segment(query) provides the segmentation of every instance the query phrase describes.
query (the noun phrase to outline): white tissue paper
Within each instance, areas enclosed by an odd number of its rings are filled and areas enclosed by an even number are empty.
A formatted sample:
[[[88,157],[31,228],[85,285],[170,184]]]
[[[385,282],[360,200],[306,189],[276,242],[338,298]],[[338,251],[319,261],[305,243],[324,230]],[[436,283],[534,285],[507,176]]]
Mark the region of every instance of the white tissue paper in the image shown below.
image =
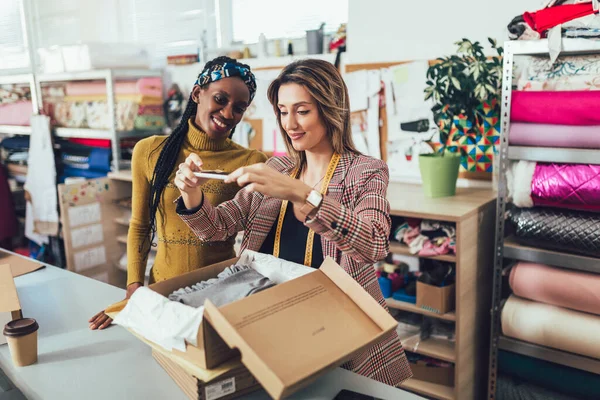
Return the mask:
[[[204,307],[196,308],[190,307],[178,302],[172,301],[146,287],[140,287],[133,294],[124,308],[114,319],[114,323],[131,329],[138,334],[170,351],[174,349],[185,352],[185,341],[193,345],[197,345],[197,334],[203,314]]]
[[[198,332],[203,315],[204,307],[196,308],[171,300],[146,287],[140,287],[133,294],[124,308],[114,319],[114,323],[132,330],[138,334],[170,351],[174,349],[184,352],[186,351],[186,342],[196,346]],[[237,265],[249,266],[276,284],[280,284],[315,271],[315,269],[302,265],[280,259],[271,255],[245,250],[241,255]]]

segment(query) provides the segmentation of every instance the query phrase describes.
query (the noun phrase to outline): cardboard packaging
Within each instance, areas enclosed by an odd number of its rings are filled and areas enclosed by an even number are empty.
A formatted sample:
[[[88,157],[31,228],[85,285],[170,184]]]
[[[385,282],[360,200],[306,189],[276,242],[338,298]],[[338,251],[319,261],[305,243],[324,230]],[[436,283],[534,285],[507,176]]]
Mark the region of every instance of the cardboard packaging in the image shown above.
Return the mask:
[[[413,375],[413,379],[429,382],[450,387],[454,386],[455,366],[447,367],[428,366],[425,362],[418,361],[418,362],[410,364]]]
[[[22,311],[14,281],[11,266],[8,264],[2,264],[0,267],[0,328],[3,329],[6,324],[11,321],[22,318]],[[7,343],[6,337],[4,335],[0,335],[0,345]]]
[[[176,362],[169,357],[153,349],[152,354],[156,361],[160,364],[182,390],[190,400],[227,400],[239,398],[251,392],[261,389],[261,386],[248,369],[241,364],[234,366],[228,371],[217,377],[208,381],[204,381],[197,378],[188,372]]]
[[[417,297],[416,306],[438,314],[443,314],[455,310],[455,283],[447,286],[441,287],[426,284],[422,282],[418,281],[416,291]]]
[[[187,343],[185,352],[175,351],[163,353],[180,364],[188,363],[203,369],[210,369],[241,353],[242,362],[272,397],[278,399],[288,396],[381,340],[396,328],[398,322],[382,307],[332,259],[327,258],[319,270],[219,308],[206,301],[204,317],[199,328],[196,347]],[[156,292],[165,296],[180,288],[215,277],[227,267],[235,263],[238,259],[232,259],[149,286]],[[123,303],[107,309],[108,314],[114,314]]]

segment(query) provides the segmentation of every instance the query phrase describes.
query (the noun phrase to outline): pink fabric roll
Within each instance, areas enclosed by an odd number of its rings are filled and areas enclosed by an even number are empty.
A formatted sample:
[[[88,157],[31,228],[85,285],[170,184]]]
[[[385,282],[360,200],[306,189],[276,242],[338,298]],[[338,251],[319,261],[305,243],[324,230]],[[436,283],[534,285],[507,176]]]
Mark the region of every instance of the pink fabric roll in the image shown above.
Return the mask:
[[[579,126],[557,125],[514,122],[510,124],[509,141],[511,145],[549,147],[584,148],[600,149],[600,125],[596,126]]]
[[[568,164],[559,164],[537,163],[531,185],[531,197],[535,206],[543,206],[578,209],[588,211],[600,212],[600,165]]]
[[[509,281],[511,287],[515,295],[535,301],[571,309],[600,315],[600,275],[569,270],[552,267],[546,265],[523,262],[519,262],[511,271]]]
[[[569,125],[583,126],[590,125],[600,125],[600,114],[597,108],[600,103],[600,91],[561,91],[557,92],[531,91],[512,91],[511,121],[546,124]]]
[[[145,96],[156,97],[162,97],[162,80],[158,77],[139,78],[137,81],[120,81],[115,84],[115,95],[136,95],[140,94]],[[66,85],[66,96],[81,96],[104,95],[106,94],[106,86],[104,82],[71,82]]]
[[[6,125],[29,126],[31,117],[33,113],[32,102],[30,101],[22,101],[18,102],[10,103],[0,105],[0,125]]]

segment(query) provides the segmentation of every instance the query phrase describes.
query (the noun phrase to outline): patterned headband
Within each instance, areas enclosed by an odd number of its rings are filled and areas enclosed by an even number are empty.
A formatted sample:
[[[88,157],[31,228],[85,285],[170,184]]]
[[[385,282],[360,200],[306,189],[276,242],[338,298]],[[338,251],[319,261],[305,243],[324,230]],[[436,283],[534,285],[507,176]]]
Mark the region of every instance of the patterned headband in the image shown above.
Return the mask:
[[[218,64],[214,65],[206,71],[202,72],[198,77],[195,83],[196,84],[202,87],[209,83],[214,82],[227,77],[240,77],[249,89],[250,95],[250,101],[251,103],[256,92],[256,82],[255,77],[249,69],[233,63],[226,62],[223,64]]]

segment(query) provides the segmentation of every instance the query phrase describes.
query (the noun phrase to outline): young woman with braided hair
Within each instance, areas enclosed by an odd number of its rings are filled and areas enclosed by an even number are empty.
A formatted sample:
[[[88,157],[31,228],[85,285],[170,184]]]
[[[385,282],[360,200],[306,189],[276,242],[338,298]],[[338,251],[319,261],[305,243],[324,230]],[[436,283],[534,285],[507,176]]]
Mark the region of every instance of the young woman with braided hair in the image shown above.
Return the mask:
[[[169,136],[155,136],[141,140],[135,147],[132,160],[132,213],[127,242],[127,299],[143,284],[148,254],[155,236],[158,242],[155,262],[151,271],[150,282],[165,280],[202,267],[235,257],[234,245],[235,237],[226,238],[222,241],[208,243],[200,240],[177,215],[174,201],[181,195],[173,182],[179,166],[192,153],[202,155],[204,169],[232,172],[240,167],[266,161],[266,156],[259,151],[246,149],[232,142],[229,137],[253,99],[256,89],[255,79],[249,67],[227,57],[218,57],[205,65],[194,86],[180,124]],[[216,179],[203,183],[203,191],[214,205],[232,199],[240,188],[236,183],[226,184]],[[90,329],[102,329],[110,325],[112,320],[102,311],[90,319]]]

